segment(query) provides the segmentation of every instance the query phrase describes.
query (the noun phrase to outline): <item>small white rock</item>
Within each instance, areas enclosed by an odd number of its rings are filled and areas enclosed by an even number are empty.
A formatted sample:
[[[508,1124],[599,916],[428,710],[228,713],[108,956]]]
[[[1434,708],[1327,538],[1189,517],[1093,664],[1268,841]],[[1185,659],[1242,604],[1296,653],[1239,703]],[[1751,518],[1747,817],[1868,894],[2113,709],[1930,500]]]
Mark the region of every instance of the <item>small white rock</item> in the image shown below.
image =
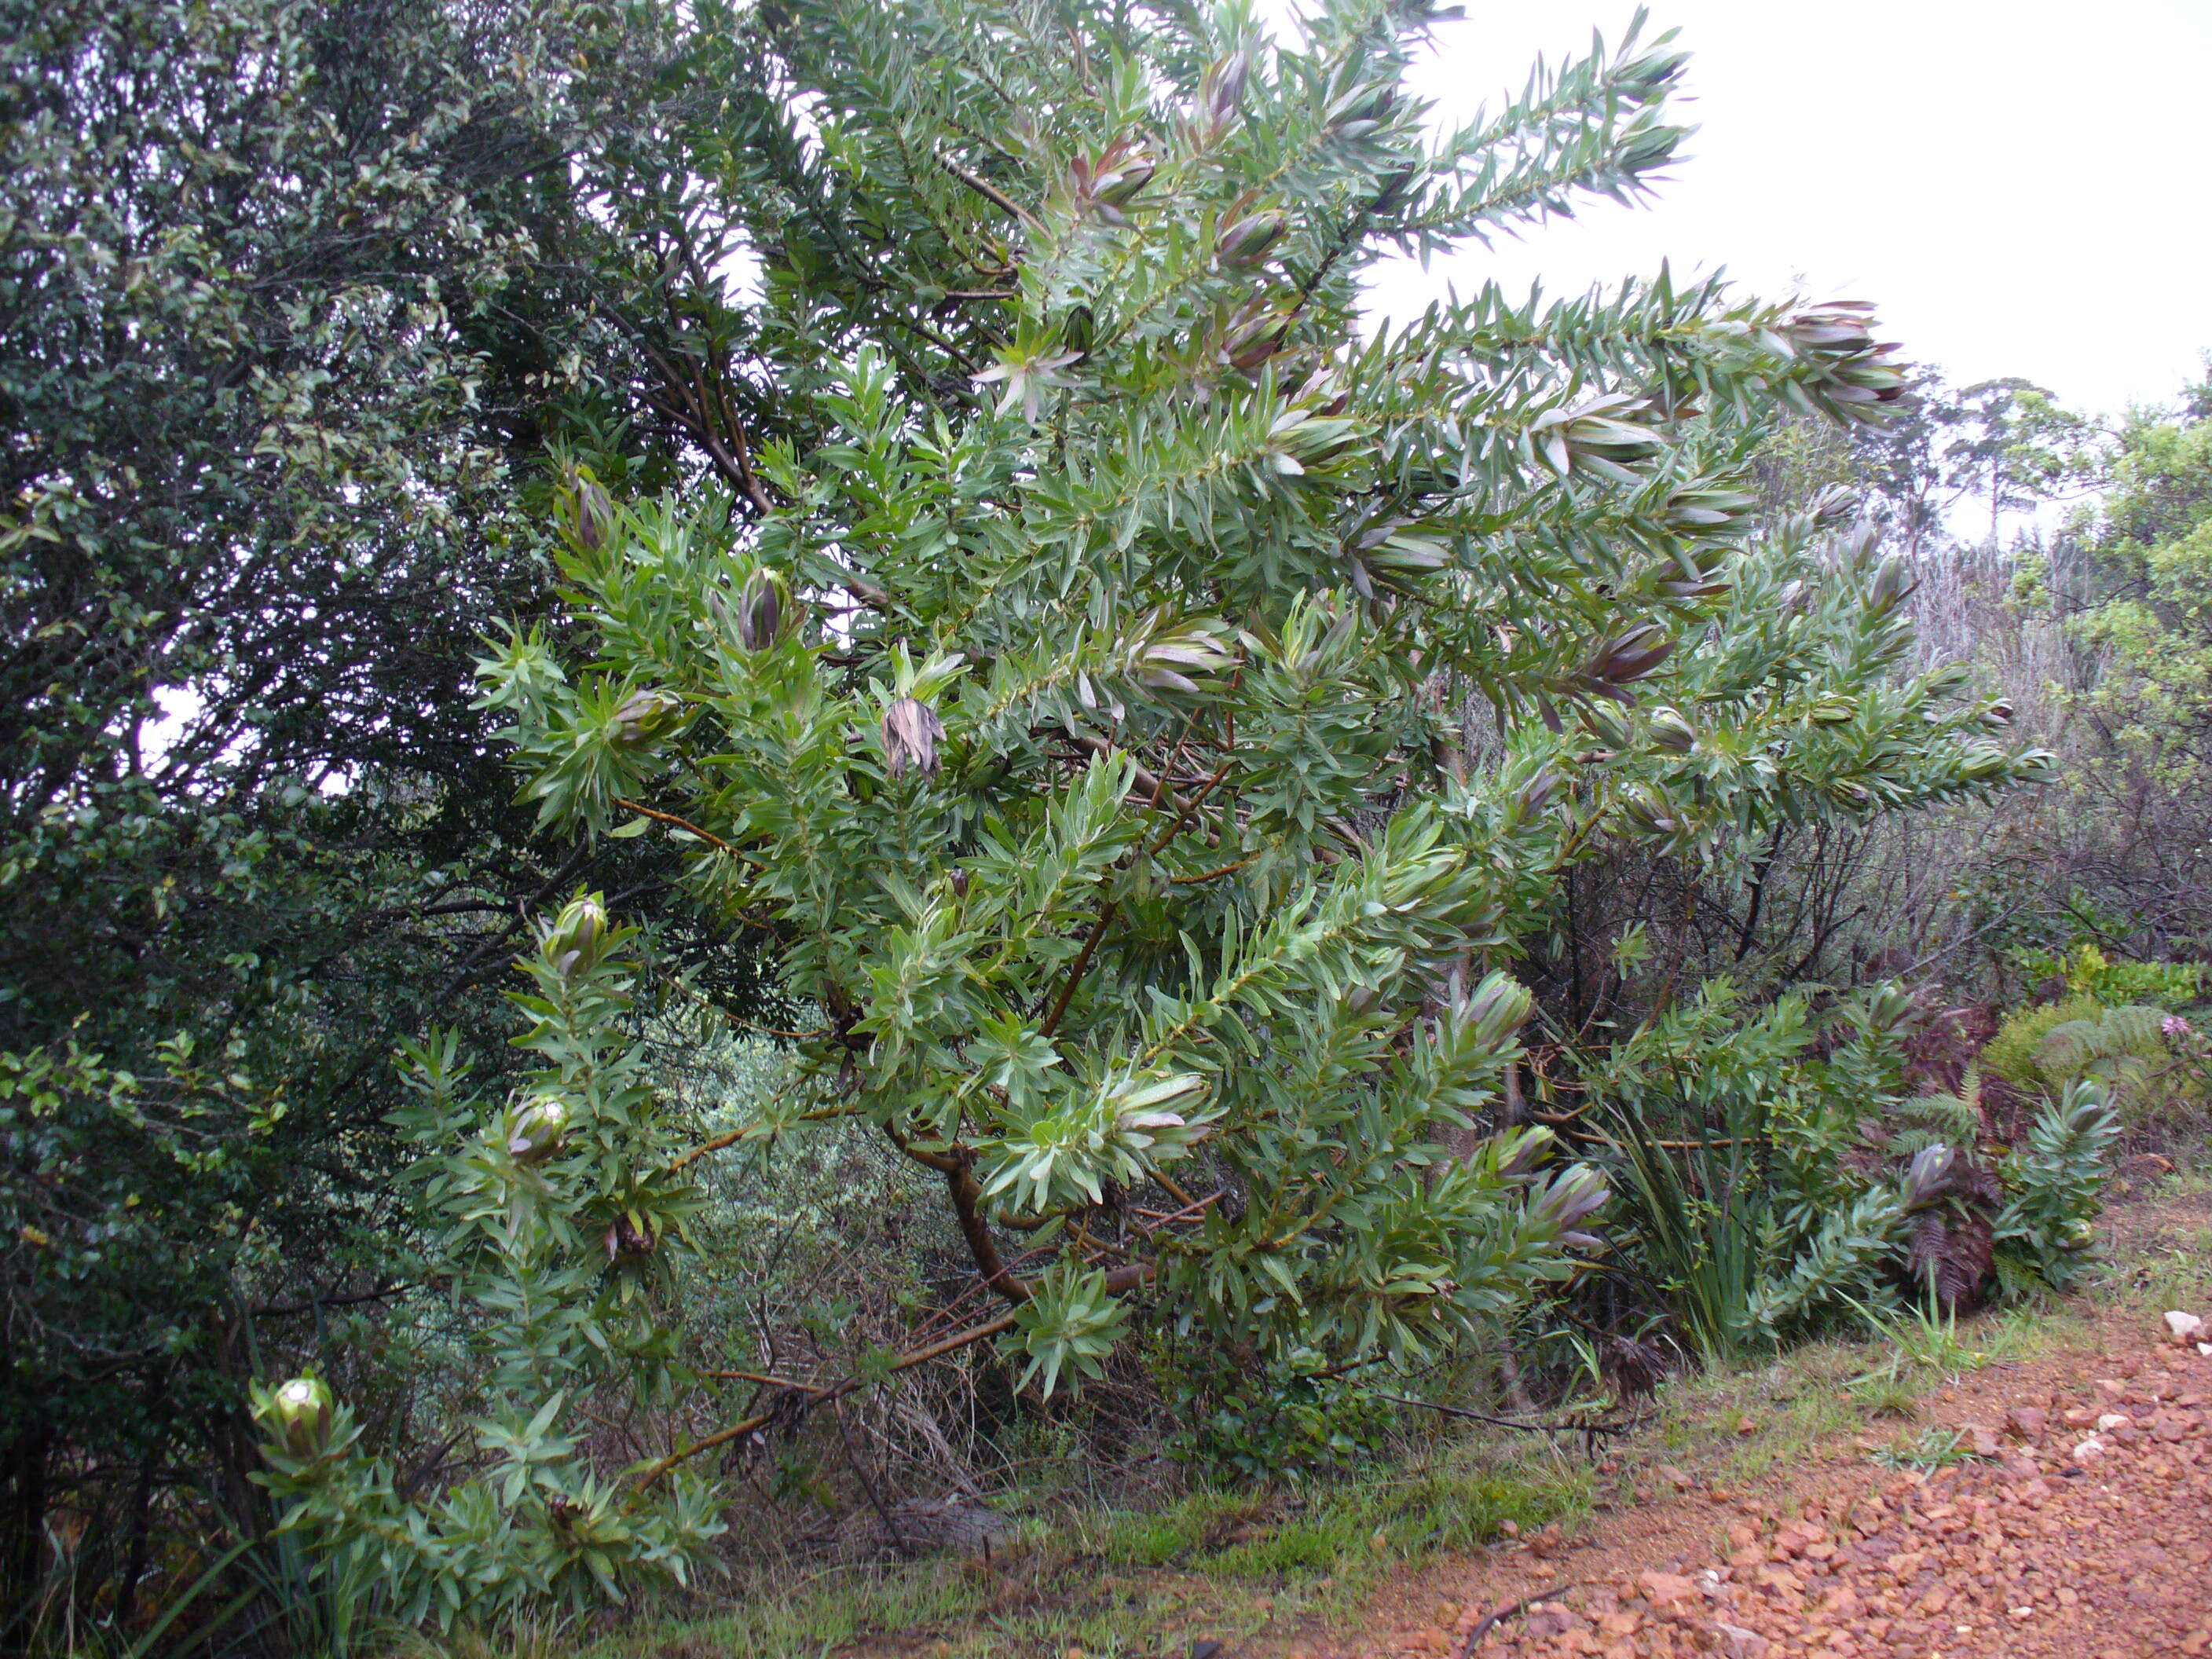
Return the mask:
[[[2073,1448],[2070,1455],[2074,1461],[2078,1462],[2100,1456],[2107,1450],[2104,1442],[2094,1435],[2091,1435]]]
[[[2133,1425],[2133,1419],[2127,1414],[2117,1413],[2107,1413],[2099,1417],[2094,1426],[2100,1433]]]
[[[2201,1341],[2197,1344],[2197,1351],[2200,1356],[2212,1358],[2212,1342]]]
[[[2173,1340],[2179,1344],[2204,1343],[2209,1334],[2205,1321],[2195,1314],[2179,1310],[2167,1311],[2163,1316]]]

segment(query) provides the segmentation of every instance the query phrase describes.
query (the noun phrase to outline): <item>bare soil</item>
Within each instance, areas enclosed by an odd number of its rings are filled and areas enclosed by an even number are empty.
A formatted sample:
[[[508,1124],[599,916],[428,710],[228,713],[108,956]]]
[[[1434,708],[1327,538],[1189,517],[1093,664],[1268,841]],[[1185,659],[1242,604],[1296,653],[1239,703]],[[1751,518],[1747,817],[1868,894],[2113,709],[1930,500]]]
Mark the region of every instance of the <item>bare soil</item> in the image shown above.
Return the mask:
[[[2120,1659],[2212,1652],[2212,1358],[2172,1341],[2157,1310],[2131,1297],[2092,1316],[2057,1352],[1964,1373],[1929,1402],[1934,1447],[1963,1460],[1929,1468],[1882,1467],[1874,1437],[1845,1437],[1751,1484],[1718,1484],[1695,1470],[1657,1462],[1621,1475],[1628,1504],[1572,1539],[1541,1536],[1410,1570],[1389,1584],[1351,1632],[1286,1633],[1239,1650],[1263,1659],[1443,1659],[1443,1656],[1723,1654],[1736,1659],[1896,1655],[1899,1659]],[[2116,1255],[2124,1261],[2144,1238],[2203,1226],[2212,1209],[2203,1199],[2115,1212]]]

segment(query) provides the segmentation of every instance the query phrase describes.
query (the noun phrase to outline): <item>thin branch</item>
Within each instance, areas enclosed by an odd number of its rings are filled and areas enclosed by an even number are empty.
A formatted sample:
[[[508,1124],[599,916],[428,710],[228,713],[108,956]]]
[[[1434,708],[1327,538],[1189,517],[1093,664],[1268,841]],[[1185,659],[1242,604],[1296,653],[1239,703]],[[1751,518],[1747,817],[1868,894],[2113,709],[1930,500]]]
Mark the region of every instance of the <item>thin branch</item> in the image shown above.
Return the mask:
[[[722,853],[734,856],[743,856],[727,842],[681,817],[623,798],[615,798],[612,804],[642,817],[682,830],[710,844]]]
[[[962,167],[950,157],[940,153],[938,157],[939,163],[949,174],[1026,226],[1034,227],[1036,222],[1030,216],[986,179]]]
[[[1448,1416],[1525,1432],[1540,1433],[1569,1432],[1588,1436],[1624,1433],[1652,1419],[1648,1416],[1615,1424],[1571,1421],[1534,1423],[1487,1414],[1468,1408],[1382,1393],[1376,1389],[1376,1397],[1402,1405],[1431,1410]]]

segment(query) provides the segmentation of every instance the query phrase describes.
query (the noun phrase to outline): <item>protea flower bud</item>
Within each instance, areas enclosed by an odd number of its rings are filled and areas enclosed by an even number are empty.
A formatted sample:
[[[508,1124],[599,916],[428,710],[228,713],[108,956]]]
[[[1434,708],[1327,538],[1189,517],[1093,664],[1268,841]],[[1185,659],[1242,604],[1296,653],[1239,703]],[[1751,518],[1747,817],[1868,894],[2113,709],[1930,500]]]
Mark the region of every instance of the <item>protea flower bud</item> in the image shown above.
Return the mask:
[[[1621,635],[1601,641],[1593,653],[1587,672],[1592,678],[1610,686],[1626,685],[1649,677],[1671,653],[1674,644],[1656,624],[1644,623]]]
[[[1815,523],[1823,527],[1830,527],[1850,520],[1859,513],[1861,500],[1858,492],[1849,486],[1838,484],[1825,488],[1814,501],[1809,510]]]
[[[1607,705],[1593,702],[1583,706],[1580,712],[1581,721],[1590,732],[1610,749],[1620,750],[1628,746],[1633,738],[1631,729],[1617,711]]]
[[[1648,785],[1640,782],[1629,786],[1623,793],[1623,809],[1631,820],[1649,831],[1671,835],[1680,827],[1672,805],[1662,795]]]
[[[1515,802],[1516,817],[1524,821],[1542,811],[1556,797],[1565,784],[1565,779],[1559,772],[1547,766],[1543,768],[1520,789]]]
[[[1876,616],[1885,615],[1903,601],[1919,585],[1910,577],[1906,563],[1899,556],[1893,556],[1883,560],[1876,570],[1868,592],[1868,609]]]
[[[1293,319],[1288,314],[1257,300],[1243,307],[1231,319],[1221,343],[1221,355],[1237,372],[1253,375],[1280,350]]]
[[[613,532],[614,506],[606,490],[587,474],[575,474],[570,496],[574,540],[586,550],[596,552],[605,546]]]
[[[1464,1006],[1463,1018],[1471,1024],[1477,1037],[1487,1045],[1501,1043],[1528,1019],[1533,1009],[1532,999],[1527,988],[1504,973],[1491,973],[1472,994]]]
[[[617,748],[631,749],[641,746],[666,731],[683,708],[681,700],[672,692],[649,689],[634,692],[617,707],[611,723],[610,740]]]
[[[596,962],[603,947],[609,924],[600,895],[585,894],[570,902],[560,913],[540,949],[544,960],[557,972],[566,976]]]
[[[328,1447],[334,1401],[331,1389],[321,1379],[304,1375],[284,1382],[270,1396],[270,1417],[277,1437],[290,1455],[305,1460],[318,1456]]]
[[[1100,201],[1115,207],[1125,206],[1148,185],[1158,171],[1156,161],[1143,154],[1134,154],[1112,166],[1102,167],[1096,179],[1095,197]]]
[[[1587,1165],[1576,1165],[1562,1172],[1536,1200],[1532,1206],[1532,1215],[1563,1228],[1562,1241],[1578,1249],[1597,1248],[1602,1242],[1592,1235],[1572,1230],[1577,1223],[1596,1212],[1608,1201],[1611,1193],[1599,1172]]]
[[[1216,129],[1224,125],[1236,112],[1249,76],[1249,60],[1244,53],[1239,52],[1209,67],[1202,79],[1199,102],[1207,121]]]
[[[909,696],[896,700],[886,712],[881,723],[882,738],[889,771],[893,777],[901,777],[911,766],[926,776],[933,776],[939,769],[938,741],[945,736],[945,729],[934,710]]]
[[[556,1096],[544,1095],[521,1103],[511,1115],[507,1127],[507,1151],[516,1163],[526,1167],[541,1163],[559,1149],[570,1115],[566,1103]]]
[[[1938,1196],[1956,1158],[1953,1148],[1939,1143],[1923,1149],[1911,1161],[1904,1184],[1904,1200],[1908,1206],[1922,1205]]]
[[[1249,216],[1221,229],[1216,246],[1221,262],[1236,268],[1249,269],[1261,264],[1286,233],[1288,222],[1280,213],[1263,213]]]
[[[1698,732],[1677,709],[1663,706],[1652,711],[1649,723],[1651,740],[1656,746],[1672,752],[1686,753],[1696,747]]]
[[[788,585],[781,573],[763,567],[749,577],[740,597],[735,626],[740,647],[750,653],[760,653],[771,647],[781,637],[791,611]]]
[[[1984,708],[1978,717],[1980,724],[1989,730],[2001,730],[2010,725],[2015,713],[2014,706],[2007,700],[2000,698],[1992,701]]]
[[[1091,307],[1079,304],[1071,307],[1062,320],[1060,334],[1061,347],[1077,361],[1087,358],[1092,350],[1096,336],[1096,316]]]

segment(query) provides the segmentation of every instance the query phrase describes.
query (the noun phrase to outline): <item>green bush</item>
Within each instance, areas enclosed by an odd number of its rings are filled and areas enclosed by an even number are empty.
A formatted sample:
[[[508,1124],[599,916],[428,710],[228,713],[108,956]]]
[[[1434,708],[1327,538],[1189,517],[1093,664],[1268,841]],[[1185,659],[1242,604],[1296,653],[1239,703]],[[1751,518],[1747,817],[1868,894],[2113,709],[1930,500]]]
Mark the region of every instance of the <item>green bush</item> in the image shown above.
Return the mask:
[[[2076,994],[2049,1005],[2020,1007],[2005,1016],[1996,1034],[1983,1049],[1978,1061],[1984,1071],[2022,1089],[2040,1090],[2045,1086],[2036,1057],[2040,1043],[2056,1027],[2069,1022],[2099,1018],[2104,1010],[2094,997]]]
[[[2202,963],[2148,961],[2110,957],[2093,941],[2081,943],[2062,957],[2033,951],[2021,957],[2021,969],[2033,982],[2062,976],[2069,994],[2089,996],[2106,1007],[2151,1004],[2167,1012],[2187,1007],[2203,993],[2207,970]]]

